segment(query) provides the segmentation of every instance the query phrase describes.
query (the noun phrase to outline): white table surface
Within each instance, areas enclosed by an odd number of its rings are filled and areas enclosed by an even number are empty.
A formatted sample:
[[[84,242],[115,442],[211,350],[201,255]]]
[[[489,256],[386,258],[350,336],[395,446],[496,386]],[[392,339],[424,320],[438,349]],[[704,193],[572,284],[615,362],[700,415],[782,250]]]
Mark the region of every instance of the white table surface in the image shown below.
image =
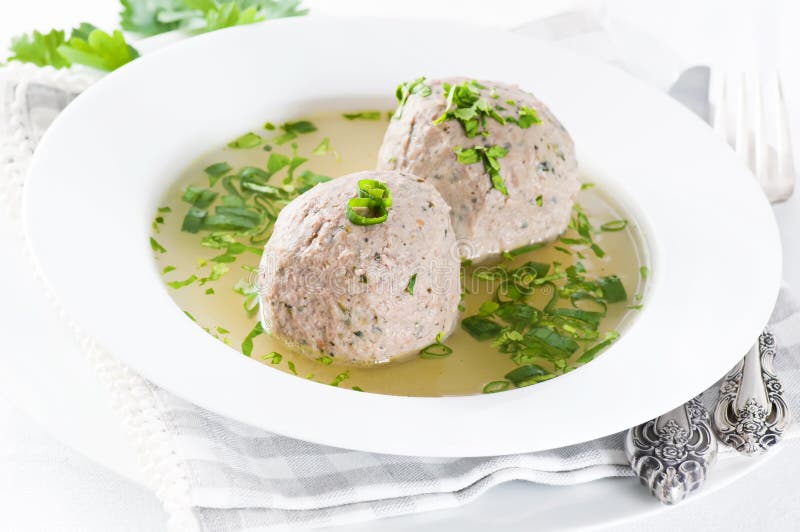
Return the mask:
[[[165,527],[165,516],[155,496],[137,483],[101,466],[58,441],[50,433],[60,434],[59,426],[38,426],[31,385],[9,379],[13,384],[0,390],[0,530],[159,530]],[[616,528],[620,530],[793,530],[800,521],[800,445],[792,445],[737,483],[669,510]],[[617,15],[655,35],[686,61],[705,64],[718,57],[722,32],[741,34],[733,15],[735,2],[710,1],[699,7],[690,0],[656,1],[619,0],[611,3]],[[538,15],[551,13],[568,6],[589,3],[569,0],[560,3],[511,1],[502,2],[503,9],[480,10],[478,0],[461,1],[457,15],[453,15],[450,2],[408,0],[402,3],[372,2],[365,0],[310,0],[305,3],[319,12],[353,15],[408,16],[414,6],[427,6],[415,15],[474,20],[476,11],[482,24],[515,27]],[[118,4],[113,0],[28,0],[2,8],[0,19],[0,49],[15,34],[34,28],[70,27],[86,19],[105,29],[117,27]],[[790,23],[799,19],[786,10],[781,18],[784,30],[781,35],[779,60],[783,62],[785,87],[792,113],[795,153],[800,155],[800,70],[792,54],[800,48],[800,37]],[[775,207],[784,246],[784,277],[796,293],[800,294],[800,196],[796,195],[789,202]],[[141,479],[130,451],[121,440],[111,449],[95,449],[89,458],[97,458],[134,479]],[[10,353],[0,353],[0,374],[3,370],[3,357]]]

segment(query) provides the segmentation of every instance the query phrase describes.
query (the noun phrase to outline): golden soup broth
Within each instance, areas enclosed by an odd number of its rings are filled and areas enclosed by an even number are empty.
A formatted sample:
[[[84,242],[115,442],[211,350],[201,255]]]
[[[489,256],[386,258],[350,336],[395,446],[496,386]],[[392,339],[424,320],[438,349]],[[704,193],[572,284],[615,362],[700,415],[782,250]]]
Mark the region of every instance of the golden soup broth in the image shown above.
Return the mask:
[[[262,245],[236,256],[235,262],[225,264],[230,270],[218,279],[201,284],[200,279],[209,277],[214,258],[226,251],[200,246],[204,231],[194,234],[181,231],[182,220],[189,206],[180,199],[186,185],[209,187],[209,179],[203,169],[215,163],[226,161],[235,170],[244,166],[264,168],[271,153],[276,152],[291,155],[291,142],[278,147],[269,141],[281,131],[258,131],[273,151],[266,151],[263,144],[249,149],[222,148],[205,154],[188,167],[162,200],[162,210],[154,224],[153,237],[165,251],[155,253],[157,263],[166,283],[186,280],[195,275],[199,280],[178,288],[166,287],[176,304],[210,334],[239,351],[244,340],[258,321],[257,313],[249,317],[243,306],[244,297],[233,288],[254,278],[246,269],[258,267]],[[507,354],[501,353],[488,341],[478,341],[460,328],[443,342],[454,350],[449,357],[438,359],[413,358],[397,363],[367,368],[346,367],[310,359],[298,354],[264,333],[253,338],[252,358],[273,368],[319,382],[376,393],[412,396],[464,395],[481,393],[487,383],[500,380],[517,366]],[[503,263],[511,268],[529,261],[561,264],[562,270],[580,260],[591,278],[615,274],[621,279],[628,296],[628,301],[609,304],[606,317],[601,321],[598,339],[579,343],[581,347],[567,362],[566,370],[575,367],[580,354],[603,339],[607,331],[620,331],[635,311],[645,286],[640,267],[645,263],[636,225],[630,219],[624,231],[599,232],[592,238],[606,254],[600,259],[585,245],[570,245],[557,241]],[[300,135],[295,139],[298,155],[309,158],[295,173],[308,169],[318,174],[333,177],[376,167],[376,158],[387,123],[387,115],[383,111],[378,120],[347,120],[337,113],[318,114],[307,119],[317,127],[316,131]],[[594,227],[626,217],[601,189],[592,187],[581,191],[577,200]],[[488,282],[475,280],[472,275],[473,267],[463,269],[467,292],[464,298],[462,318],[476,314],[481,304],[491,298]],[[549,301],[549,293],[534,293],[528,303],[540,309]],[[563,373],[564,367],[557,368],[544,359],[535,359],[535,363],[555,374]],[[327,137],[331,150],[318,156],[312,153]],[[270,183],[280,184],[286,173],[285,169],[271,178]],[[571,307],[569,299],[561,299],[558,307]],[[225,194],[219,181],[212,189]],[[273,352],[282,354],[279,363]]]

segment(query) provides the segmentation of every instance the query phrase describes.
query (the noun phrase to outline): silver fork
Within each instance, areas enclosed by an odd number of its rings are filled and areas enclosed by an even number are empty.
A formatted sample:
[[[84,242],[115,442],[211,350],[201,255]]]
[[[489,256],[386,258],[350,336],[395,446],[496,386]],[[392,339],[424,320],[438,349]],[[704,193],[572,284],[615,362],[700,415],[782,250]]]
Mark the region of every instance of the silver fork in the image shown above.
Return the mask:
[[[732,145],[741,159],[751,170],[771,203],[789,199],[793,191],[795,177],[787,115],[780,77],[776,71],[768,75],[758,76],[737,75],[712,78],[708,96],[713,107],[713,128]],[[782,397],[782,386],[772,367],[775,350],[774,337],[765,329],[758,342],[722,381],[719,400],[713,415],[713,427],[720,440],[743,454],[750,456],[766,452],[781,439],[791,417],[787,406]]]
[[[787,200],[793,192],[795,176],[787,112],[779,73],[775,70],[767,73],[719,74],[713,71],[709,89],[709,99],[712,109],[712,125],[716,132],[735,149],[740,158],[751,170],[770,201],[777,202]]]

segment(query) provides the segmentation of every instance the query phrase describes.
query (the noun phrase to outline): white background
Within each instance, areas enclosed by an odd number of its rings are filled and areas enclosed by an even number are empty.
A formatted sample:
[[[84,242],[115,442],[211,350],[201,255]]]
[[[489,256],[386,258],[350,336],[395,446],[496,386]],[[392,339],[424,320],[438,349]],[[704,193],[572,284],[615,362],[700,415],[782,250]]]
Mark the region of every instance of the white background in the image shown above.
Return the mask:
[[[164,515],[153,493],[96,465],[79,454],[64,447],[24,415],[24,407],[0,390],[0,530],[158,530],[164,528]],[[732,486],[660,514],[627,525],[621,530],[796,530],[800,524],[800,448],[794,446],[783,450],[764,466]],[[746,2],[673,0],[669,2],[622,0],[605,4],[621,18],[653,34],[684,59],[695,63],[729,63],[735,60],[737,66],[748,65],[754,58],[750,26],[739,10]],[[490,1],[469,0],[457,2],[429,1],[384,2],[363,0],[312,0],[305,3],[315,11],[345,15],[427,16],[445,19],[459,19],[512,28],[537,16],[588,2],[572,1]],[[35,29],[68,28],[86,20],[106,30],[117,28],[119,6],[115,0],[0,0],[0,50],[4,50],[12,35]],[[783,32],[770,32],[760,40],[780,51],[769,56],[785,66],[790,99],[800,91],[796,52],[800,47],[797,31],[798,14],[785,9],[778,19]],[[787,246],[790,233],[796,235],[800,212],[800,201],[777,208],[787,252],[785,276],[800,294],[800,246]],[[794,111],[793,129],[800,137],[800,113]],[[0,372],[3,357],[10,354],[0,352]],[[798,109],[799,97],[792,109]]]

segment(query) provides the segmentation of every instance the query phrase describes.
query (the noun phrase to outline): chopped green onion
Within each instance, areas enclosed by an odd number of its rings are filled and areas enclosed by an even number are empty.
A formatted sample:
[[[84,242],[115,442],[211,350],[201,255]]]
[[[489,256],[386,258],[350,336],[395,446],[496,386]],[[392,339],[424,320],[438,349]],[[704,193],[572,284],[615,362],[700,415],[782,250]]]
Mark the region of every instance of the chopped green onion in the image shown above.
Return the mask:
[[[490,393],[495,393],[507,390],[510,388],[511,384],[509,381],[504,380],[500,381],[493,381],[486,384],[483,389],[483,393],[489,394]]]
[[[543,248],[547,244],[543,243],[535,243],[513,249],[507,252],[509,254],[514,257]]]
[[[370,225],[379,224],[385,221],[388,216],[388,212],[382,201],[365,198],[353,198],[348,201],[346,213],[348,219],[356,225]]]
[[[351,198],[348,202],[346,212],[347,218],[353,223],[357,225],[372,225],[384,222],[388,216],[388,210],[392,205],[392,197],[391,192],[385,184],[379,181],[366,179],[368,180],[359,180],[358,184],[359,190],[359,197],[355,198]]]
[[[419,356],[424,359],[436,359],[445,358],[451,355],[454,350],[447,345],[440,343],[437,338],[437,342],[429,345],[422,349]]]
[[[519,367],[506,374],[504,378],[517,385],[522,382],[526,381],[534,377],[545,375],[547,372],[541,366],[534,364],[527,364]]]
[[[627,300],[627,295],[624,287],[619,277],[615,275],[605,277],[601,277],[596,280],[602,292],[604,298],[606,302],[611,303]]]
[[[621,220],[617,220],[605,223],[600,226],[602,231],[611,232],[620,231],[626,228],[628,224],[628,220],[622,219]]]
[[[501,325],[487,318],[478,316],[471,316],[462,320],[461,327],[474,338],[480,341],[496,338],[499,335],[503,328]]]
[[[365,179],[358,181],[359,197],[365,198],[369,198],[382,201],[385,208],[389,208],[392,207],[392,194],[386,184],[376,180]]]
[[[581,364],[586,363],[592,360],[602,351],[612,344],[619,337],[619,333],[615,331],[611,331],[606,334],[605,339],[591,348],[585,351],[576,361],[576,362]]]
[[[603,249],[599,247],[596,243],[592,243],[590,247],[595,254],[598,258],[602,258],[606,255]]]
[[[580,347],[575,341],[550,329],[539,327],[535,327],[525,334],[526,339],[535,339],[539,341],[543,344],[553,349],[570,354],[574,353]]]
[[[233,168],[226,162],[219,162],[209,166],[204,169],[209,178],[209,185],[213,187],[217,183],[218,179],[230,172]]]

